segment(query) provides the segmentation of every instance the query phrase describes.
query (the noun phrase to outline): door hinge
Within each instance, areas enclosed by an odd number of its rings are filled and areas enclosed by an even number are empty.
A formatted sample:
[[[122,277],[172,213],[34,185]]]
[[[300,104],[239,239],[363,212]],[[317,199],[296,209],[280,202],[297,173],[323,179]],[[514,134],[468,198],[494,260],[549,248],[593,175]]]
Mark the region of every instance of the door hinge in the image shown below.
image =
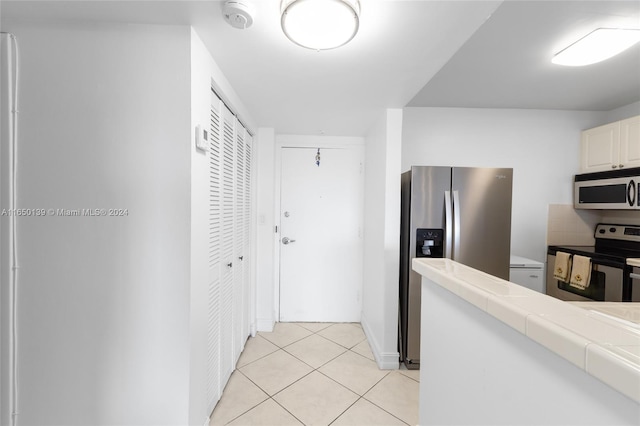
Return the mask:
[[[276,224],[275,228],[275,232],[277,235],[278,231],[278,227]]]

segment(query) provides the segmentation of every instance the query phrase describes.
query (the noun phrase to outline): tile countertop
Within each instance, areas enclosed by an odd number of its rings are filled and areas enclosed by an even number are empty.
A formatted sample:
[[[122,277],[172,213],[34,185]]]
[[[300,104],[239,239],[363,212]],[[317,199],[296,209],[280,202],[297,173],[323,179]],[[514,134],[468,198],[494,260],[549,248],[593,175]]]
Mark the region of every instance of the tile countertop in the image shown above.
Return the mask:
[[[640,258],[631,258],[627,259],[627,264],[633,266],[640,267]]]
[[[568,303],[463,265],[449,259],[437,259],[415,258],[412,264],[414,270],[533,340],[640,404],[640,303],[585,302],[581,303]]]

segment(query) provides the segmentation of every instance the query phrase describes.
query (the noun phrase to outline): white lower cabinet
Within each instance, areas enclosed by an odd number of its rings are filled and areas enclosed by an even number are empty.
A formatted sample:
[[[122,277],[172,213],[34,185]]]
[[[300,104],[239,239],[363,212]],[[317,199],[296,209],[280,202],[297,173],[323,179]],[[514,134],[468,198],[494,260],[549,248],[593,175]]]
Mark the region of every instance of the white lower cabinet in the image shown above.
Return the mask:
[[[530,259],[512,255],[510,261],[510,270],[509,281],[542,293],[545,293],[544,270],[544,264]]]

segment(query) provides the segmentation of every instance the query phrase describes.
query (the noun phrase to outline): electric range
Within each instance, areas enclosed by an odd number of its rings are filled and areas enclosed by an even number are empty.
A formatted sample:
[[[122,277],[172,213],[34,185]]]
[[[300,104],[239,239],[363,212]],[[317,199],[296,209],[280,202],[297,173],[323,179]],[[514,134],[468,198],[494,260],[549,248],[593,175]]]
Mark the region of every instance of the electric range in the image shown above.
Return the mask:
[[[597,225],[594,233],[595,241],[595,246],[575,246],[553,245],[548,247],[547,256],[547,272],[546,293],[562,300],[575,301],[611,301],[640,302],[640,289],[633,290],[634,274],[633,267],[628,264],[628,260],[640,258],[640,225],[601,224]],[[591,258],[591,277],[589,286],[583,289],[571,286],[567,283],[557,280],[554,276],[554,265],[557,251]]]

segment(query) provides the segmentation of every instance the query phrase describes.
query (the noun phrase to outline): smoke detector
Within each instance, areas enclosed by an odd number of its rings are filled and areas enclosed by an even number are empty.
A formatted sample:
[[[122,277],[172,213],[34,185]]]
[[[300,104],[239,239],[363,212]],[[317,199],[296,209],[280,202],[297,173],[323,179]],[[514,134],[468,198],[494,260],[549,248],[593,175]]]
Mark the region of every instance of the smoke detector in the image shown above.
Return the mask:
[[[245,1],[240,1],[230,0],[225,2],[223,9],[223,14],[226,21],[235,28],[243,29],[249,28],[253,23],[253,17],[252,15],[253,11],[251,5]]]

